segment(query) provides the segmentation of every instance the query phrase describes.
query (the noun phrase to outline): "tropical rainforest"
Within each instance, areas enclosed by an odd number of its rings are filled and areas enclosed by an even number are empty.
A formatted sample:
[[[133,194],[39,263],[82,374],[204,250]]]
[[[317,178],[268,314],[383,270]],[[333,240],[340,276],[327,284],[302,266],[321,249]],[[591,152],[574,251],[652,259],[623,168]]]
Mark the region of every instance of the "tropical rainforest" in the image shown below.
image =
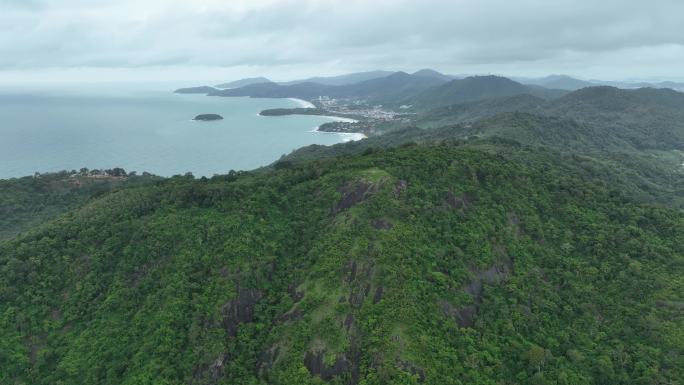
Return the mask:
[[[301,149],[260,170],[231,172],[209,178],[136,176],[122,172],[101,176],[86,172],[39,175],[0,182],[0,348],[0,384],[169,384],[313,385],[456,384],[680,384],[684,376],[684,215],[682,211],[681,126],[668,124],[684,106],[681,94],[654,90],[632,91],[593,87],[546,102],[528,94],[510,97],[508,81],[503,97],[422,111],[415,120],[359,142]],[[430,100],[420,89],[421,100]]]

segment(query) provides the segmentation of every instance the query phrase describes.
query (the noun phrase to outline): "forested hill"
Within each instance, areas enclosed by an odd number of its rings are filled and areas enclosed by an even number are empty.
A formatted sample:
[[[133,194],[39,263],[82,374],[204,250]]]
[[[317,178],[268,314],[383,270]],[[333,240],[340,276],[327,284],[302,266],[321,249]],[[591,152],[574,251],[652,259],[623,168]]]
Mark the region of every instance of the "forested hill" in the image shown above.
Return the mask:
[[[0,181],[0,240],[11,238],[22,232],[52,219],[70,210],[78,208],[91,198],[122,188],[153,183],[162,179],[148,174],[142,175],[129,174],[123,169],[118,168],[111,170],[88,170],[38,174],[33,176]]]
[[[533,93],[533,90],[519,83],[503,77],[493,76],[479,76],[462,79],[453,80],[440,86],[428,89],[410,99],[408,103],[422,109],[428,108],[433,109],[437,107],[489,99],[529,94]]]
[[[489,99],[476,102],[459,104],[435,109],[421,115],[415,124],[427,128],[439,127],[464,123],[473,123],[490,118],[498,114],[515,112],[538,115],[540,119],[551,122],[560,119],[578,128],[566,132],[565,136],[582,135],[581,130],[591,133],[587,139],[597,143],[612,143],[613,148],[604,145],[603,150],[643,151],[650,150],[670,151],[675,150],[679,151],[684,150],[684,94],[673,90],[647,88],[632,90],[627,90],[610,87],[592,87],[579,90],[553,100],[547,101],[527,95]],[[527,130],[527,126],[515,125],[497,132],[504,136],[510,135],[520,137],[519,127]],[[572,143],[557,139],[554,146],[565,147]],[[522,143],[531,143],[539,137],[529,137]],[[486,135],[488,130],[481,131]],[[555,127],[551,124],[549,130]],[[487,126],[483,123],[480,128]]]
[[[435,145],[412,145],[314,161],[279,164],[278,170],[231,174],[204,181],[181,177],[107,194],[27,234],[0,245],[0,384],[335,384],[675,384],[684,376],[684,213],[639,203],[604,177],[587,175],[581,159],[539,150],[491,142],[487,149],[460,142]]]

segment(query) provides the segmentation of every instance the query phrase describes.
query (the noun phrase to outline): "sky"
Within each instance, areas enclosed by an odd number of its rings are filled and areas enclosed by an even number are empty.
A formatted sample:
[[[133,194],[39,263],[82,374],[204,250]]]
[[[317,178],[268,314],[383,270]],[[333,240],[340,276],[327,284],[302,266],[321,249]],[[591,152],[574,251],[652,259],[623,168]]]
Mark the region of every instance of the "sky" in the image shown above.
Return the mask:
[[[412,71],[427,67],[451,74],[491,74],[532,77],[563,73],[586,79],[621,80],[684,80],[684,0],[52,0],[0,0],[0,82],[151,81],[227,81],[249,76],[266,76],[276,80],[290,80],[304,77],[381,69]]]

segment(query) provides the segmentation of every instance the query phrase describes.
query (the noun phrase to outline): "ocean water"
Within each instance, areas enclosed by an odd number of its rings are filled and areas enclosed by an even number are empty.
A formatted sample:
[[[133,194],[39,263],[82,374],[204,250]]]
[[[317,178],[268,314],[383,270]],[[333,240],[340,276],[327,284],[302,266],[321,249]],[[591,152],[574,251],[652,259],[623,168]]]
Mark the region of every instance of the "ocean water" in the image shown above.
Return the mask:
[[[269,164],[295,149],[312,144],[330,145],[358,138],[348,134],[314,132],[318,126],[335,118],[307,116],[265,117],[257,116],[261,110],[269,108],[298,107],[298,101],[283,99],[220,98],[201,95],[175,95],[168,89],[152,89],[118,86],[33,90],[0,88],[0,179],[31,175],[35,172],[49,172],[82,168],[101,169],[121,167],[128,171],[149,172],[159,175],[166,176],[191,172],[197,176],[224,174],[231,170],[248,170]],[[212,122],[196,122],[191,119],[201,113],[219,113],[225,120]]]

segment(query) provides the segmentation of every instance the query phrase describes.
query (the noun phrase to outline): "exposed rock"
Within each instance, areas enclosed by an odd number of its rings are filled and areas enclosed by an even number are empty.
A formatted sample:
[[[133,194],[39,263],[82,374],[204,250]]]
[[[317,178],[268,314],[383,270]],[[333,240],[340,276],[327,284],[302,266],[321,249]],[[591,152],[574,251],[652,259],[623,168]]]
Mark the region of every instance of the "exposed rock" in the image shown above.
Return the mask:
[[[467,193],[457,196],[453,193],[449,192],[446,199],[448,205],[453,208],[456,209],[466,208],[474,204],[477,200],[475,196],[471,194]]]
[[[441,305],[442,311],[445,316],[455,320],[459,327],[466,328],[474,326],[474,319],[477,314],[479,306],[482,300],[483,288],[484,283],[495,285],[502,282],[512,274],[513,270],[513,266],[512,261],[508,260],[483,270],[471,269],[471,273],[473,278],[468,284],[464,286],[464,291],[471,295],[474,300],[474,304],[464,306],[460,308],[457,308],[445,301]]]
[[[348,284],[349,283],[353,282],[356,278],[357,269],[357,265],[356,261],[350,261],[347,266],[348,275],[347,280]]]
[[[222,353],[210,364],[203,364],[196,368],[193,373],[192,380],[188,383],[193,384],[216,384],[220,378],[222,378],[224,374],[225,363],[228,361],[229,357],[228,353]]]
[[[50,319],[54,321],[56,321],[61,320],[63,316],[61,310],[57,309],[53,309],[50,313]]]
[[[365,200],[372,193],[377,191],[378,187],[376,184],[372,184],[357,182],[353,184],[347,184],[337,189],[337,191],[343,194],[342,198],[332,210],[332,214],[336,214],[349,208]]]
[[[492,284],[498,284],[507,278],[513,272],[513,265],[510,260],[497,264],[485,270],[470,269],[473,276],[473,280],[469,284],[465,286],[464,290],[478,299],[481,297],[483,288],[483,283]]]
[[[678,301],[664,301],[660,300],[656,302],[656,306],[663,307],[678,310],[683,310],[684,312],[684,302]]]
[[[399,180],[395,186],[394,191],[395,198],[396,197],[398,197],[407,189],[408,185],[407,181],[403,180]]]
[[[376,288],[376,289],[373,301],[374,304],[376,304],[383,298],[384,292],[384,288],[381,286],[380,286]]]
[[[218,379],[223,376],[223,372],[224,364],[227,358],[227,355],[223,354],[222,354],[215,360],[209,368],[209,372],[211,376],[212,379]]]
[[[339,376],[349,371],[351,367],[351,363],[349,362],[344,354],[339,355],[332,366],[327,366],[324,362],[324,351],[319,351],[317,352],[307,352],[304,359],[304,364],[312,375],[318,375],[322,379],[326,381],[331,380],[334,376]]]
[[[295,309],[285,314],[284,314],[277,319],[278,323],[282,323],[286,322],[302,320],[303,316],[302,312],[297,308],[295,308]]]
[[[266,372],[270,371],[273,367],[277,359],[280,352],[280,348],[276,345],[275,345],[260,354],[259,360],[257,366],[259,375],[263,375],[265,371]]]
[[[294,303],[295,302],[296,303],[300,301],[304,298],[305,292],[301,291],[297,291],[296,286],[292,285],[288,288],[288,291]]]
[[[399,361],[398,365],[401,369],[410,373],[413,375],[417,375],[418,377],[418,381],[421,383],[425,381],[425,372],[424,370],[413,363],[409,361]]]
[[[373,274],[373,264],[365,264],[357,268],[356,262],[349,262],[349,268],[347,269],[351,271],[346,283],[350,284],[350,292],[348,297],[348,301],[351,306],[357,308],[361,306],[368,295],[369,295],[371,288],[370,282]]]
[[[252,322],[254,318],[254,307],[262,297],[262,293],[258,290],[254,289],[239,289],[237,298],[223,305],[222,310],[223,319],[222,323],[227,335],[233,337],[237,334],[237,330],[240,324],[243,323]]]
[[[357,308],[361,306],[367,294],[365,290],[362,289],[364,288],[353,287],[349,297],[349,301],[350,305]]]
[[[371,226],[375,228],[375,229],[384,230],[389,230],[393,228],[393,224],[387,221],[380,219],[376,219],[370,221]]]
[[[442,311],[446,318],[450,318],[455,320],[459,327],[464,328],[469,328],[474,326],[474,318],[477,313],[477,305],[468,305],[461,308],[457,308],[445,301],[442,304]]]
[[[345,328],[349,331],[349,330],[353,324],[354,320],[354,318],[353,314],[349,313],[346,317],[343,324],[344,324]]]

